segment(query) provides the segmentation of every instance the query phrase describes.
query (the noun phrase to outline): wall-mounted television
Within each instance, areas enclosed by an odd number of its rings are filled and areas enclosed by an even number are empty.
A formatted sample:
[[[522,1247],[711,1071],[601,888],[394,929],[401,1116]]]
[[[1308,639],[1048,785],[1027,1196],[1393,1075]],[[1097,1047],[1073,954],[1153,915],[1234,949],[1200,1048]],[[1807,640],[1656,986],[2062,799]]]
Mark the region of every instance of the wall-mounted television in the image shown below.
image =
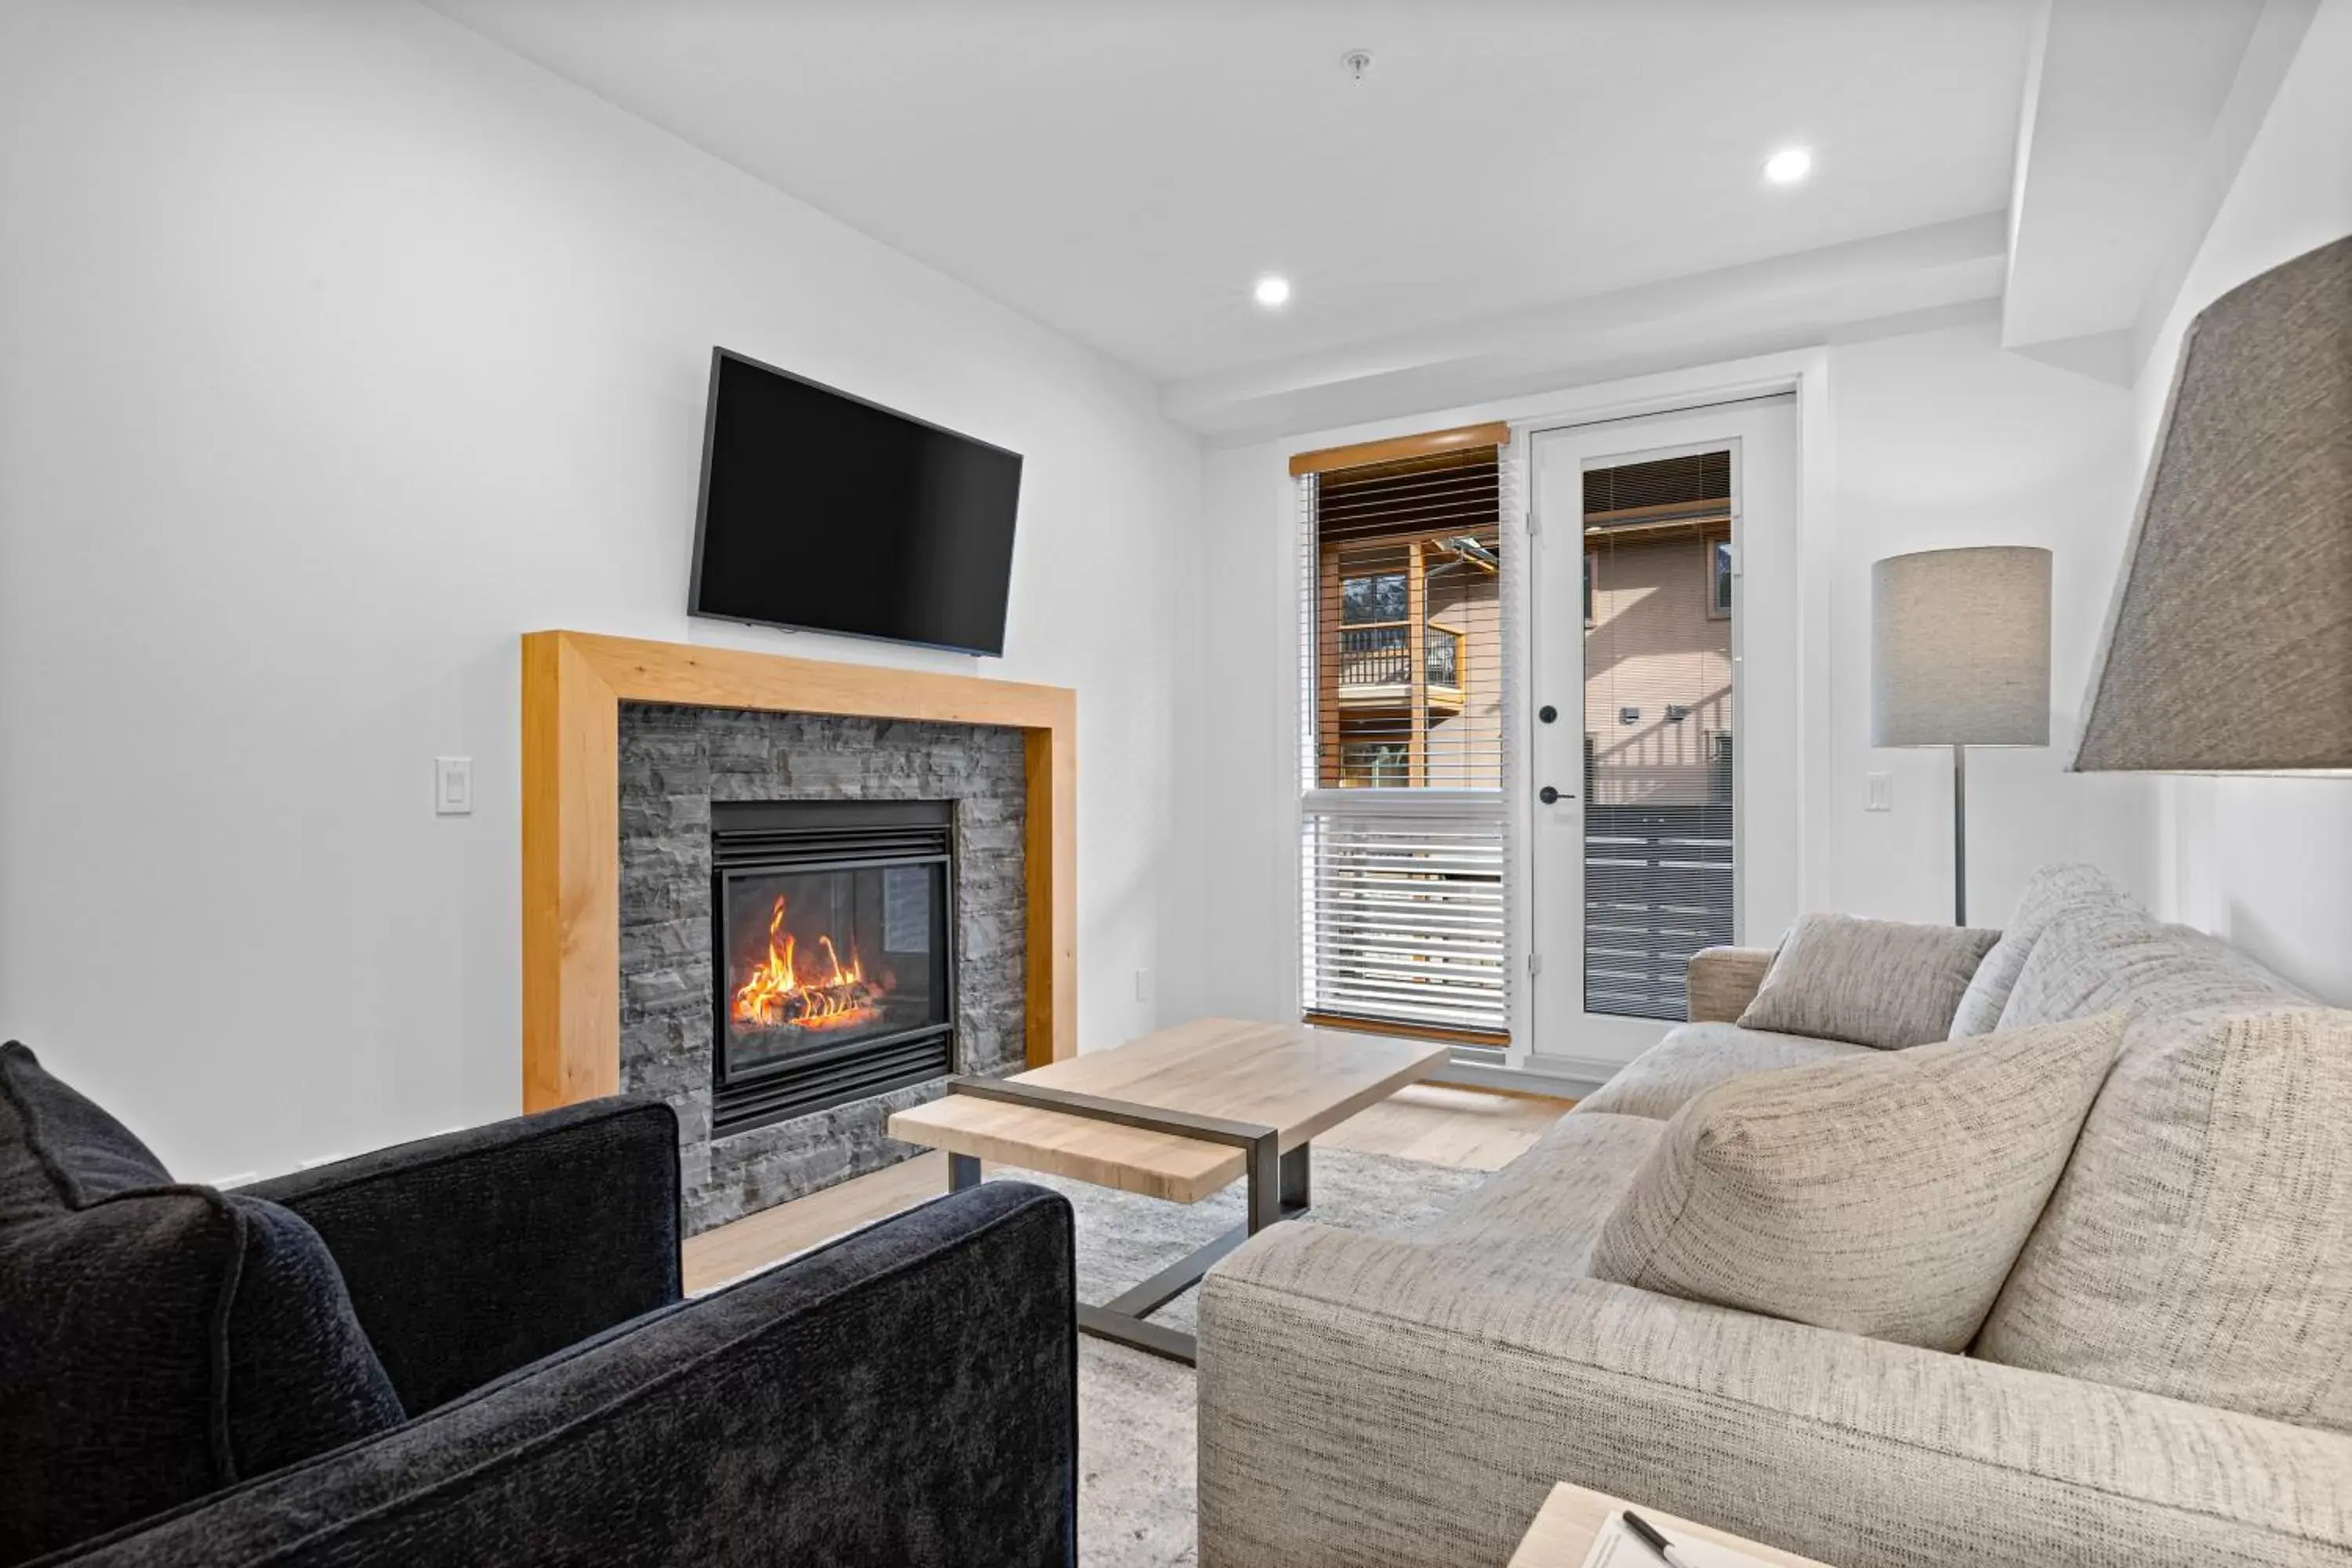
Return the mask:
[[[900,414],[724,349],[713,349],[689,607],[696,616],[894,640],[989,655],[1003,654],[1022,455]]]

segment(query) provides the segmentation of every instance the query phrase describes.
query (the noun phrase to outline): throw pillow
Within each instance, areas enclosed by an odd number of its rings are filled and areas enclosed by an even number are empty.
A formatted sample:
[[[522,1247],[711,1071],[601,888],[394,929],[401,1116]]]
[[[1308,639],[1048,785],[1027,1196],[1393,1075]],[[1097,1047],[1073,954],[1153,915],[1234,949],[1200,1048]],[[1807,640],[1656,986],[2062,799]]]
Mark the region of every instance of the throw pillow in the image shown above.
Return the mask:
[[[2087,865],[2053,865],[2038,869],[2021,896],[2011,920],[1971,978],[1952,1019],[1950,1037],[1957,1038],[1990,1033],[2000,1026],[2002,1011],[2036,941],[2053,918],[2063,910],[2084,905],[2134,907],[2129,897],[2101,870]]]
[[[45,1071],[24,1046],[0,1044],[0,1474],[8,1478],[6,1507],[0,1507],[0,1563],[37,1556],[402,1422],[405,1417],[318,1234],[292,1212],[258,1199],[175,1184],[150,1151],[108,1113]]]
[[[2352,1429],[2352,1012],[2311,1007],[2215,1011],[2139,1030],[2089,1114],[2077,1149],[1990,1314],[1973,1352],[1985,1359],[2349,1433]]]
[[[2033,1026],[2121,1007],[2136,1030],[2142,1019],[2166,1020],[2200,1010],[2305,1005],[2314,999],[2225,942],[2187,926],[2158,924],[2128,901],[2078,903],[2053,915],[2032,947],[2000,1016],[2002,1029]]]
[[[1590,1267],[1595,1276],[1647,1289],[1908,1344],[1957,1352],[1974,1337],[2060,1173],[2121,1038],[2121,1017],[2113,1015],[2042,1029],[1760,1073],[1710,1089],[1675,1114],[1598,1237]]]
[[[1947,1039],[1958,1005],[1977,966],[1998,939],[1999,931],[1816,914],[1804,916],[1790,930],[1756,994],[1738,1020],[1739,1026],[1843,1040],[1885,1050]]]

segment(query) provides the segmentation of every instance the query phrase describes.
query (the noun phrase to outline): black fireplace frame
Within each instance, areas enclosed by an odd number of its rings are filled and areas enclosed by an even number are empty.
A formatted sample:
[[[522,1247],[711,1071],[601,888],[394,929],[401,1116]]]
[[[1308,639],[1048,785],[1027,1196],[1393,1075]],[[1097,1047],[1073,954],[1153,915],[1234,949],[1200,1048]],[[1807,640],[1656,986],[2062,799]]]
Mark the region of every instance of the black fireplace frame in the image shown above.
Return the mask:
[[[739,1132],[813,1114],[846,1102],[949,1076],[958,1071],[957,836],[953,800],[875,801],[815,800],[711,803],[712,980],[711,1102],[713,1136]],[[873,869],[902,866],[940,867],[940,900],[933,919],[946,977],[944,1021],[801,1052],[748,1071],[730,1072],[727,1058],[730,979],[726,923],[728,885],[736,879],[777,874]]]

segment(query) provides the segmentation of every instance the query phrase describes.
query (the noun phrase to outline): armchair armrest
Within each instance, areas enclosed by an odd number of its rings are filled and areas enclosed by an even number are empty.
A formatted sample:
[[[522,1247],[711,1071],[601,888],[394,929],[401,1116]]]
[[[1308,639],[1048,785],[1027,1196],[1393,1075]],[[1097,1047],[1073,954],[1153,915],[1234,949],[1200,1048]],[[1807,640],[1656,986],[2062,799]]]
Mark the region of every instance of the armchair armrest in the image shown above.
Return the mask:
[[[341,1273],[359,1318],[407,1411],[418,1415],[509,1371],[679,1298],[678,1142],[675,1112],[663,1101],[608,1098],[420,1141],[258,1184],[247,1191],[290,1208],[320,1232]]]
[[[543,1565],[602,1563],[703,1568],[823,1563],[846,1568],[1072,1568],[1076,1562],[1076,1331],[1071,1210],[1061,1195],[1015,1182],[995,1182],[933,1202],[714,1294],[678,1304],[532,1366],[372,1441],[352,1444],[45,1561],[44,1568],[156,1568],[194,1563],[317,1568],[462,1563]]]
[[[1723,946],[1702,949],[1692,955],[1686,965],[1686,1013],[1688,1022],[1736,1022],[1758,992],[1775,955],[1775,950]]]
[[[1856,1337],[1578,1277],[1574,1258],[1554,1263],[1436,1237],[1424,1241],[1338,1231],[1306,1222],[1272,1227],[1221,1264],[1202,1285],[1199,1373],[1201,1564],[1207,1568],[1268,1563],[1385,1568],[1504,1561],[1555,1481],[1568,1479],[1848,1568],[2042,1568],[2059,1563],[2186,1568],[2352,1563],[2352,1437],[1968,1358]]]

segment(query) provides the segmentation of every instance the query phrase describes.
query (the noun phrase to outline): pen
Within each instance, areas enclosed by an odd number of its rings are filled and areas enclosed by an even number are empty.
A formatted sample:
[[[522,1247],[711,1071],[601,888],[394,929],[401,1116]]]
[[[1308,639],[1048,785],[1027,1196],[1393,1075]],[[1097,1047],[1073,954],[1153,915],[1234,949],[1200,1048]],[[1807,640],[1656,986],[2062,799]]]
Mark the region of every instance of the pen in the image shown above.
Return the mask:
[[[1670,1543],[1664,1535],[1640,1515],[1628,1509],[1623,1511],[1622,1517],[1628,1528],[1664,1562],[1675,1568],[1689,1568],[1689,1560]]]

